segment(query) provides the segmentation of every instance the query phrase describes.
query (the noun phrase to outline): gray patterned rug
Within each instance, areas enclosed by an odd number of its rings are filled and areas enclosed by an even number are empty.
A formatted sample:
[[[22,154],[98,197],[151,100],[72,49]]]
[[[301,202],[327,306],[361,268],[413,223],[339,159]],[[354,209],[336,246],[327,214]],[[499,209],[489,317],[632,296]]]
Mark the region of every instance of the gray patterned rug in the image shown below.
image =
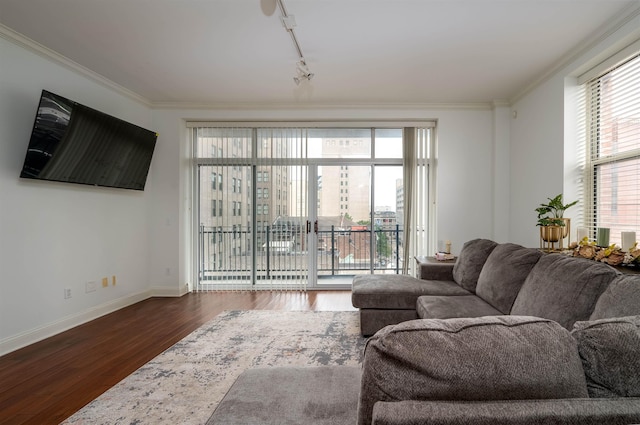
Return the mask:
[[[204,424],[239,374],[251,367],[285,366],[359,365],[365,340],[359,334],[359,318],[357,312],[251,311],[229,311],[221,314],[186,337],[146,364],[62,423],[64,424]]]

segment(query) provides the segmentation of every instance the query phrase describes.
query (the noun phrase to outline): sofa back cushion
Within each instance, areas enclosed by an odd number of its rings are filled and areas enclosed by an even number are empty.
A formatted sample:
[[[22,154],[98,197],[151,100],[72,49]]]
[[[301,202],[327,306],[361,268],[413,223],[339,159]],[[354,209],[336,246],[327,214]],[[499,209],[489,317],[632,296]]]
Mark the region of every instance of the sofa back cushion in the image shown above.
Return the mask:
[[[480,273],[476,289],[476,294],[504,314],[510,314],[513,303],[530,271],[543,254],[538,249],[527,248],[511,243],[498,244],[488,257]]]
[[[454,281],[467,290],[475,293],[477,282],[481,271],[489,255],[498,244],[493,241],[485,239],[474,239],[465,243],[453,268],[453,277]]]
[[[596,304],[590,320],[594,320],[626,316],[640,315],[640,274],[621,274],[606,289],[599,298]]]
[[[572,335],[576,338],[586,377],[587,385],[590,397],[640,397],[640,316],[631,316],[585,322],[576,322]]]
[[[510,314],[542,317],[556,321],[566,328],[571,330],[575,321],[583,321],[588,320],[599,297],[610,283],[617,277],[618,272],[608,265],[590,260],[567,256],[563,254],[548,254],[542,256],[530,272],[515,300]]]
[[[408,321],[397,325],[385,327],[368,340],[365,348],[358,411],[358,425],[371,424],[373,405],[379,401],[422,400],[487,400],[540,399],[587,397],[586,383],[576,341],[568,331],[553,321],[539,318],[515,316],[489,316],[477,318],[460,318],[444,320],[430,319]]]

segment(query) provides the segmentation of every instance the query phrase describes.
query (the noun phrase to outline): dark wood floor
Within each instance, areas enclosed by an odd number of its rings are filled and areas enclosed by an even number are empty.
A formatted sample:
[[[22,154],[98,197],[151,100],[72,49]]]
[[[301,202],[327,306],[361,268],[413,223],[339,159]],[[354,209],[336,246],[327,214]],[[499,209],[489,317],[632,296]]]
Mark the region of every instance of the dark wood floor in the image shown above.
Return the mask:
[[[131,373],[197,328],[225,310],[326,310],[330,311],[353,310],[350,291],[322,291],[273,293],[264,291],[251,293],[235,292],[219,292],[188,294],[180,298],[151,298],[32,345],[0,357],[0,424],[58,424]]]

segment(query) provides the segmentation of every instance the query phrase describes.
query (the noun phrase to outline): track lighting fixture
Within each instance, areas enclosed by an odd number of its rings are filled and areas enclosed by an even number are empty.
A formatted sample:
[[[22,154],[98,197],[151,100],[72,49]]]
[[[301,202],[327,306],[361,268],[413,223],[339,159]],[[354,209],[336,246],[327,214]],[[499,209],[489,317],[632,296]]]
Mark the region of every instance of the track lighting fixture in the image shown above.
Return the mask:
[[[309,81],[313,78],[314,74],[310,72],[299,43],[295,34],[294,27],[296,26],[295,17],[287,13],[283,0],[276,0],[281,12],[281,21],[284,28],[290,35],[295,48],[299,56],[299,60],[297,63],[296,70],[297,74],[293,79],[298,86],[303,80]]]
[[[313,78],[314,74],[310,72],[306,63],[304,59],[301,59],[297,64],[297,75],[293,78],[296,84],[298,85],[302,82],[301,81],[305,79],[309,81]]]

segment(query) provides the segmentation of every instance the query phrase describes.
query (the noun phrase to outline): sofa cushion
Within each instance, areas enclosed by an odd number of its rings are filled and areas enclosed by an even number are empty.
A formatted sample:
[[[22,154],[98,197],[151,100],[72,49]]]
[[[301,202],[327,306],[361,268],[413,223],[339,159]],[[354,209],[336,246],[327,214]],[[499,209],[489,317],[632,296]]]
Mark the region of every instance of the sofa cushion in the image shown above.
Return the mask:
[[[593,312],[589,320],[593,320],[625,316],[640,315],[640,274],[624,274],[619,276],[607,287],[598,300],[596,304]]]
[[[591,397],[640,397],[640,316],[625,317],[575,323],[572,335],[576,338],[586,377],[588,390]]]
[[[447,296],[422,296],[418,298],[416,305],[416,311],[419,318],[426,319],[470,318],[475,317],[501,315],[501,312],[476,295],[471,295],[457,296],[453,297]]]
[[[542,317],[556,321],[566,328],[571,329],[575,321],[581,321],[588,320],[599,297],[610,283],[617,277],[618,272],[606,264],[585,259],[567,256],[563,254],[546,254],[541,257],[529,274],[516,298],[511,311],[512,315],[524,315]]]
[[[460,286],[469,291],[475,292],[478,279],[483,266],[489,255],[498,244],[493,241],[485,239],[475,239],[465,243],[453,268],[453,278]]]
[[[419,319],[415,309],[360,309],[360,328],[362,336],[370,336],[386,326],[390,325],[394,325],[405,321]]]
[[[470,293],[452,281],[445,281],[423,280],[407,275],[394,275],[362,275],[354,277],[352,285],[352,303],[354,307],[361,308],[390,309],[404,309],[415,310],[417,298],[422,295],[465,295]]]
[[[513,425],[627,425],[640,423],[640,398],[601,399],[579,398],[571,399],[487,401],[419,401],[379,402],[374,406],[373,425]]]
[[[480,273],[476,289],[476,294],[504,314],[509,314],[514,301],[530,271],[543,254],[538,249],[527,248],[511,243],[505,243],[497,245],[487,259]]]
[[[499,316],[494,317],[435,320],[415,320],[384,328],[369,339],[365,347],[358,413],[358,425],[371,424],[373,405],[379,401],[422,400],[501,400],[587,397],[586,383],[576,341],[568,331],[553,321],[533,317]]]

